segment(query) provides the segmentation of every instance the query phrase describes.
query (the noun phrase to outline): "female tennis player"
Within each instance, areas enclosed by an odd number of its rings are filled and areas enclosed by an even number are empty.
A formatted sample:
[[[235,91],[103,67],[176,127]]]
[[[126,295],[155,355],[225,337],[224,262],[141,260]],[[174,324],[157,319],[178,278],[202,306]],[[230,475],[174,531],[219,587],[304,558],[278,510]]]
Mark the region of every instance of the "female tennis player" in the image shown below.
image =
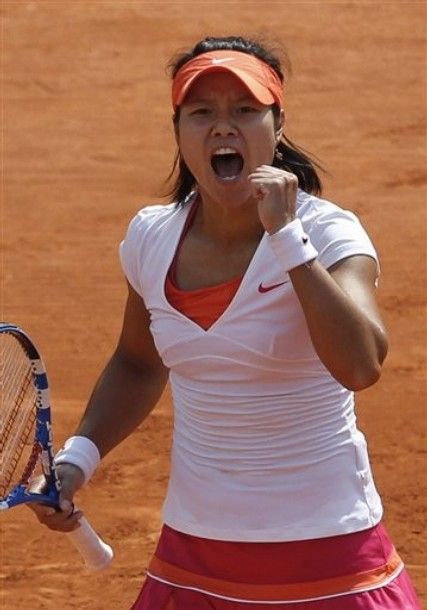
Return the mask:
[[[155,406],[169,378],[174,404],[174,433],[169,486],[163,510],[164,526],[142,590],[132,610],[267,610],[412,610],[421,608],[405,568],[382,523],[383,508],[372,477],[364,435],[357,428],[353,394],[377,382],[387,350],[387,337],[375,299],[379,267],[375,249],[355,215],[320,197],[321,185],[314,163],[285,137],[285,81],[278,58],[254,41],[234,38],[206,38],[173,63],[172,99],[178,155],[175,165],[179,171],[170,205],[145,206],[131,222],[119,252],[129,288],[122,332],[116,349],[94,391],[80,425],[56,458],[62,481],[62,513],[48,514],[47,508],[37,507],[38,518],[52,529],[75,529],[80,513],[70,515],[73,495],[98,465],[99,460],[133,431]]]

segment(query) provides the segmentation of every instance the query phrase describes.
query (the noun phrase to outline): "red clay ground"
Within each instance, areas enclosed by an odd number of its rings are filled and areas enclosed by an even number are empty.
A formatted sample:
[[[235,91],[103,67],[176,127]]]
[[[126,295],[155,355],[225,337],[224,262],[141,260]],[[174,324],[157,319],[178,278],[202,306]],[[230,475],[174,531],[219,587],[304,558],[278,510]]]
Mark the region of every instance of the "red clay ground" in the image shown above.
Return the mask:
[[[72,431],[98,373],[113,348],[120,326],[125,290],[116,249],[135,210],[158,199],[175,150],[170,123],[169,84],[164,67],[172,53],[206,35],[265,33],[288,47],[295,71],[288,87],[288,136],[318,156],[331,174],[325,178],[325,196],[358,213],[380,251],[383,272],[379,296],[391,337],[391,351],[380,383],[359,395],[358,422],[367,435],[377,483],[386,507],[386,522],[421,594],[426,600],[425,557],[425,381],[426,329],[425,306],[425,112],[425,4],[414,2],[226,2],[162,3],[89,1],[7,1],[3,2],[3,211],[2,318],[23,325],[37,340],[45,356],[53,387],[57,447]],[[171,420],[170,403],[167,394],[144,426],[109,457],[79,499],[88,516],[115,548],[116,558],[111,570],[96,576],[86,572],[66,539],[39,526],[25,508],[2,515],[2,609],[127,609],[137,594],[160,527],[160,508],[167,481]]]

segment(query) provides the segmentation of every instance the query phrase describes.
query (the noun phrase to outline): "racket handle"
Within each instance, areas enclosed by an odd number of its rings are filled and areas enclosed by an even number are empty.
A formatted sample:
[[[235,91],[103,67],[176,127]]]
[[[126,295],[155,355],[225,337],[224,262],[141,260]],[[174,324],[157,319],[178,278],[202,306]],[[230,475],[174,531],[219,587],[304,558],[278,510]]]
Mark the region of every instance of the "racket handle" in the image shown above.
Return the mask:
[[[80,553],[84,560],[87,568],[94,570],[101,570],[107,567],[110,563],[113,557],[113,551],[111,547],[102,540],[91,526],[85,517],[81,517],[79,521],[80,527],[73,531],[68,533],[67,535],[72,543]]]

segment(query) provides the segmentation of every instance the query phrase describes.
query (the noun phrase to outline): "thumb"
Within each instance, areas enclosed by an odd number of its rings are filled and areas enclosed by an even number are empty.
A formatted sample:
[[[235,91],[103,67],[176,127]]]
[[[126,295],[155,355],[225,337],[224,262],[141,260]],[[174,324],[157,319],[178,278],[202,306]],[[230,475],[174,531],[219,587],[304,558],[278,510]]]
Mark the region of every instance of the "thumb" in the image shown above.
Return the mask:
[[[60,511],[68,518],[72,515],[79,519],[83,514],[81,511],[76,509],[73,499],[74,492],[68,489],[60,491],[58,503]]]
[[[59,507],[61,511],[71,515],[74,508],[73,499],[75,492],[83,485],[84,479],[83,473],[78,467],[71,464],[62,464],[57,467],[58,476],[61,484],[59,496]]]
[[[63,496],[61,491],[61,493],[59,499],[59,507],[61,511],[70,515],[73,513],[74,509],[74,505],[71,499]]]

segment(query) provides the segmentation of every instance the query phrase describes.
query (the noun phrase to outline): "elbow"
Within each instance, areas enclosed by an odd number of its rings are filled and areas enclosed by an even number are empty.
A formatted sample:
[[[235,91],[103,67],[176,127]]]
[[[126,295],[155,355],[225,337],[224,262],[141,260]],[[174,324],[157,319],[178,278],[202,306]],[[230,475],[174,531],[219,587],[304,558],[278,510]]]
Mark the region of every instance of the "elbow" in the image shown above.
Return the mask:
[[[342,374],[342,379],[338,379],[343,386],[354,392],[363,390],[373,385],[378,382],[381,376],[383,363],[387,353],[387,343],[385,342],[376,351],[375,355],[370,357],[365,355],[362,359],[358,359],[349,370]]]
[[[348,389],[355,392],[360,391],[366,389],[371,386],[378,382],[381,376],[381,366],[379,362],[376,366],[372,365],[369,367],[359,368],[355,370],[351,378],[347,379],[343,385]]]
[[[349,389],[353,391],[360,391],[372,386],[379,381],[382,371],[382,365],[386,357],[388,350],[388,341],[385,331],[377,333],[375,349],[375,353],[370,357],[367,356],[360,362],[353,367],[352,374],[348,380],[348,383],[342,384]]]
[[[327,357],[322,358],[319,352],[317,352],[320,358],[333,377],[344,387],[354,392],[363,390],[377,383],[381,377],[382,365],[386,357],[388,350],[388,341],[386,333],[383,329],[378,329],[374,337],[364,343],[348,344],[342,352],[340,359],[331,349],[327,353]]]

